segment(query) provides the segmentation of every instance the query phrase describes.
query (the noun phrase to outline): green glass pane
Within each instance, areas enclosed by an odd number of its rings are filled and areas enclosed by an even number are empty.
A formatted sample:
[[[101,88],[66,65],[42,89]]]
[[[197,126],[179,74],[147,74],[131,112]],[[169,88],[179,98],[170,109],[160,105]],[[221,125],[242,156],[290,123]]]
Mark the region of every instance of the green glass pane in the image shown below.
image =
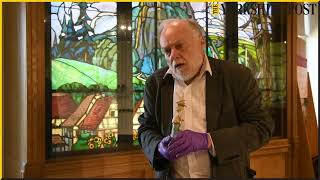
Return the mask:
[[[117,49],[116,40],[116,3],[95,3],[51,2],[51,45],[52,75],[52,89],[56,90],[67,84],[73,83],[75,82],[89,88],[89,86],[104,86],[109,89],[113,89],[117,86],[116,65],[116,53]],[[104,81],[108,78],[107,82]]]
[[[212,8],[213,2],[209,2],[208,5],[208,39],[207,37],[208,43],[208,56],[210,56],[217,59],[224,60],[224,40],[225,28],[224,23],[224,19],[225,17],[223,13],[223,8],[221,3],[219,3],[219,11],[216,15],[212,13]]]
[[[279,12],[273,15],[271,11],[272,8],[270,4],[266,3],[238,3],[242,5],[242,9],[247,12],[238,15],[238,33],[239,37],[238,42],[238,62],[249,68],[256,79],[262,95],[262,102],[263,106],[272,116],[275,121],[276,127],[274,135],[277,136],[283,136],[284,132],[281,128],[281,123],[285,120],[286,108],[286,72],[287,65],[286,62],[286,46],[284,42],[286,40],[276,39],[272,39],[273,36],[278,37],[283,37],[275,34],[282,34],[282,32],[286,23],[282,23],[273,29],[272,28],[272,19],[284,19]],[[256,11],[260,7],[260,13],[247,13]]]

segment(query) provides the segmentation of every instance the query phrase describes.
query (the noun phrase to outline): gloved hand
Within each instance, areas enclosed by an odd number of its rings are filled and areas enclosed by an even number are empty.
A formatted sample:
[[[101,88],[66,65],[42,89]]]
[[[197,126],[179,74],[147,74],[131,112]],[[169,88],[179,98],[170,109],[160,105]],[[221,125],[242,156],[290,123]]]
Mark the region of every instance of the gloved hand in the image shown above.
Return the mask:
[[[172,138],[171,142],[169,143],[167,151],[168,151],[170,156],[175,156],[175,158],[177,158],[185,155],[191,153],[189,152],[194,152],[202,150],[208,150],[208,134],[206,133],[200,133],[189,130],[183,130],[185,131],[180,131],[176,136]]]
[[[171,142],[172,138],[171,136],[167,136],[163,138],[158,145],[158,150],[161,155],[168,160],[172,160],[176,157],[171,157],[168,151],[168,144]]]

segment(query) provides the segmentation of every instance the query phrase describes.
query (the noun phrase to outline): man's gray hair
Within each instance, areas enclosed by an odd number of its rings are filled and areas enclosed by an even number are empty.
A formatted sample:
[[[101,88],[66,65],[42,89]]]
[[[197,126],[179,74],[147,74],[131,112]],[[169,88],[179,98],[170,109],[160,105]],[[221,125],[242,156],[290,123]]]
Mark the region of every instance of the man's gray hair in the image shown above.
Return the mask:
[[[160,23],[159,30],[159,36],[160,36],[162,32],[166,27],[167,25],[172,23],[176,21],[184,21],[186,22],[196,31],[203,37],[205,37],[205,33],[203,29],[195,20],[191,19],[180,19],[177,18],[173,19],[168,19],[164,20]]]

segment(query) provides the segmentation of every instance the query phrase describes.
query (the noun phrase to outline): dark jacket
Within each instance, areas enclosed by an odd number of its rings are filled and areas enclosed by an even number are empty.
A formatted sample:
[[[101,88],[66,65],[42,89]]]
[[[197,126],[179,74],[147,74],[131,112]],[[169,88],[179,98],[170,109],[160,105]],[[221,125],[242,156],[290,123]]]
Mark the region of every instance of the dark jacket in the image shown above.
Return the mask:
[[[212,177],[248,177],[249,169],[249,153],[259,148],[268,142],[272,134],[274,124],[271,118],[262,108],[261,101],[261,96],[256,81],[253,77],[249,69],[241,65],[227,61],[213,60],[209,60],[212,71],[212,77],[207,71],[206,78],[206,111],[207,131],[211,135],[216,152],[216,157],[210,156],[212,167]],[[163,137],[169,135],[171,129],[173,113],[173,98],[174,80],[170,74],[163,78],[169,67],[165,67],[156,71],[147,79],[144,94],[144,108],[145,112],[139,118],[140,126],[138,130],[138,136],[140,144],[146,156],[155,170],[157,177],[170,177],[170,162],[159,155],[157,149],[157,145]]]

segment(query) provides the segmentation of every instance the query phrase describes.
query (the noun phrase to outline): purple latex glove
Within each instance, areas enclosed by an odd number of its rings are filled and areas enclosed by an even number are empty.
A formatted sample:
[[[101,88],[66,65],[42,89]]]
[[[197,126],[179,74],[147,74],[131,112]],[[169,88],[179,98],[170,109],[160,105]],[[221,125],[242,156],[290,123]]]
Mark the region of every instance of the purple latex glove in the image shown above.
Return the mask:
[[[168,151],[168,144],[171,142],[172,138],[171,136],[167,136],[163,138],[158,145],[158,150],[161,155],[168,160],[173,160],[174,157],[171,157]]]
[[[173,157],[172,156],[177,158],[185,155],[191,153],[189,152],[194,152],[202,150],[208,150],[208,134],[206,133],[200,133],[189,130],[183,130],[185,131],[180,131],[171,141],[168,146],[168,151],[171,157]]]

